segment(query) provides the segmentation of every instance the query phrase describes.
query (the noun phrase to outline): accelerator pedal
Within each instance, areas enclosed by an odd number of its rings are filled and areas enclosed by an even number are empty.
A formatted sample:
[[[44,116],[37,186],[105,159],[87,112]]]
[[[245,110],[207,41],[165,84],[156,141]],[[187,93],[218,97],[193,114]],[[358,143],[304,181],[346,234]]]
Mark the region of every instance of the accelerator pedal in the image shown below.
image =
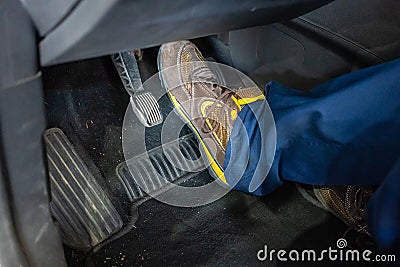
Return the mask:
[[[87,166],[76,152],[64,133],[59,128],[53,128],[46,131],[44,135],[47,155],[52,199],[50,203],[50,209],[62,232],[63,242],[67,245],[71,247],[83,250],[89,250],[122,228],[122,220],[107,195],[98,184],[93,175],[89,170]]]

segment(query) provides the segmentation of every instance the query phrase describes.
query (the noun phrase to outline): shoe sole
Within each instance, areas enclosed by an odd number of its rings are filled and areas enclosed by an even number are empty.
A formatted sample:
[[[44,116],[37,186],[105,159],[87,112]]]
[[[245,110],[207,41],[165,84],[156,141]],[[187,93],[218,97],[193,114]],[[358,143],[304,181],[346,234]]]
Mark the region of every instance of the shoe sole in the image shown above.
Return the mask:
[[[228,185],[222,169],[212,155],[207,145],[203,140],[199,132],[195,126],[194,126],[185,110],[182,109],[181,106],[165,85],[163,81],[161,70],[161,58],[160,56],[161,48],[158,53],[157,60],[157,65],[159,78],[162,86],[167,93],[171,101],[175,108],[173,110],[184,123],[186,123],[195,134],[196,139],[199,141],[203,150],[206,154],[209,164],[207,168],[213,178],[217,180],[222,182],[224,186]]]

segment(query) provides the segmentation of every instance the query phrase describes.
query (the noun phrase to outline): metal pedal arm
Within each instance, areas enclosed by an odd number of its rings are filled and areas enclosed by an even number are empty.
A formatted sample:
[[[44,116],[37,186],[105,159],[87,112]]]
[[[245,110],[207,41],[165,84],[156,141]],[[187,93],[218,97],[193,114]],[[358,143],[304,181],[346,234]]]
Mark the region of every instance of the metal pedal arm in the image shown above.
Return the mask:
[[[163,117],[158,103],[154,96],[150,92],[146,92],[143,88],[139,70],[134,54],[131,52],[120,52],[111,56],[125,89],[131,97],[130,102],[135,114],[143,125],[147,127],[151,127],[162,123]]]

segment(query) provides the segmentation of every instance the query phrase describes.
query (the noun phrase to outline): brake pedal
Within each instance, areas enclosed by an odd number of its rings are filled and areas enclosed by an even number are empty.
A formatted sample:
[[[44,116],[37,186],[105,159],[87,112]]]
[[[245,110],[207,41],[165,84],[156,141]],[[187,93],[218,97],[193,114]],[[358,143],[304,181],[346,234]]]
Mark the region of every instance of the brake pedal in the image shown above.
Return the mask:
[[[119,164],[116,168],[117,175],[130,201],[135,203],[147,198],[148,194],[140,187],[144,185],[147,191],[153,195],[157,195],[167,190],[171,187],[169,183],[179,184],[188,180],[197,175],[206,168],[203,160],[202,161],[197,142],[193,134],[190,134],[151,150]],[[186,160],[180,159],[182,155],[187,158]],[[181,168],[176,162],[183,164]]]
[[[46,131],[44,135],[45,140],[52,199],[50,203],[50,209],[62,232],[63,242],[67,245],[71,247],[83,250],[88,250],[95,246],[122,228],[122,221],[120,216],[112,204],[106,193],[102,189],[95,179],[95,178],[81,158],[76,152],[69,140],[61,130],[57,128],[53,128]]]

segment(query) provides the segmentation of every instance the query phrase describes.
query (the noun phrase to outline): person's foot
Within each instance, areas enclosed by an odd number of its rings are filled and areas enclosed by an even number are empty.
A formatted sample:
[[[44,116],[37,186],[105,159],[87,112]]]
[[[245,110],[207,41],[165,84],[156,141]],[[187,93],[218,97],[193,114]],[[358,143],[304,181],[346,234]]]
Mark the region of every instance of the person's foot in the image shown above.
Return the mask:
[[[217,177],[226,184],[226,179],[223,171],[223,167],[227,145],[237,116],[243,105],[265,98],[262,91],[256,87],[246,88],[235,91],[217,84],[215,76],[208,66],[197,47],[192,43],[188,41],[179,41],[168,43],[161,46],[158,57],[158,68],[160,72],[160,79],[179,115],[191,128],[197,136],[210,164],[209,169],[214,177]]]
[[[368,200],[374,191],[374,187],[338,186],[329,186],[324,187],[314,187],[314,191],[315,195],[325,208],[360,233],[369,234],[368,231],[365,218],[365,209]]]

